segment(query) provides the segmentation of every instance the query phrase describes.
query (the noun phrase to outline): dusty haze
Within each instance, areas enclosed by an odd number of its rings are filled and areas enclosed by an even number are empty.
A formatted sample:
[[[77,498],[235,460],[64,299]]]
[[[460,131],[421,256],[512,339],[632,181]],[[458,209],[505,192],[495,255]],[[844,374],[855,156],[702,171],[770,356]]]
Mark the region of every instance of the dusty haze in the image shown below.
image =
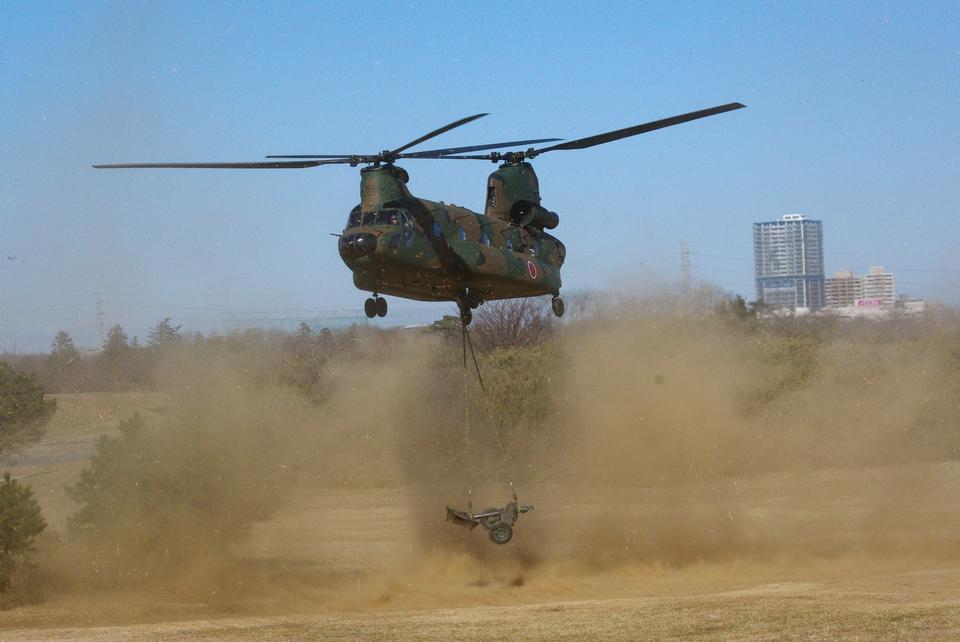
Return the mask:
[[[165,376],[166,401],[151,427],[164,433],[169,465],[178,470],[204,469],[204,488],[189,504],[165,501],[163,522],[133,520],[82,547],[68,530],[45,566],[54,600],[85,605],[97,620],[162,619],[177,611],[169,600],[195,601],[231,613],[427,608],[615,597],[808,576],[821,577],[935,565],[956,559],[958,515],[952,510],[959,472],[948,456],[956,443],[955,335],[931,324],[811,330],[801,325],[784,334],[700,313],[655,309],[634,301],[572,324],[524,359],[501,353],[480,355],[488,390],[484,398],[472,373],[464,377],[458,345],[433,336],[399,331],[363,333],[323,365],[332,383],[329,395],[318,404],[260,377],[255,366],[236,356],[200,357],[189,352],[170,357]],[[496,548],[479,529],[471,533],[443,522],[445,504],[463,506],[471,495],[475,510],[509,501],[509,480],[535,512],[520,517],[512,544]],[[160,533],[177,547],[176,565],[156,541]],[[534,405],[523,401],[545,386],[550,391]],[[137,596],[152,595],[146,608]]]

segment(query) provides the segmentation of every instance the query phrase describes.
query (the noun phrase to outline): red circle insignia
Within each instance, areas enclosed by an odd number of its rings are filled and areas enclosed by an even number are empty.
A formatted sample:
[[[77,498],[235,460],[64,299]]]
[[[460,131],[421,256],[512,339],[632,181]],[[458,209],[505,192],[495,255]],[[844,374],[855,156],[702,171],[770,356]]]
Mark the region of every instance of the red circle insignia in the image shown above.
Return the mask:
[[[528,273],[531,279],[536,279],[538,275],[538,271],[535,263],[531,261],[527,261]]]

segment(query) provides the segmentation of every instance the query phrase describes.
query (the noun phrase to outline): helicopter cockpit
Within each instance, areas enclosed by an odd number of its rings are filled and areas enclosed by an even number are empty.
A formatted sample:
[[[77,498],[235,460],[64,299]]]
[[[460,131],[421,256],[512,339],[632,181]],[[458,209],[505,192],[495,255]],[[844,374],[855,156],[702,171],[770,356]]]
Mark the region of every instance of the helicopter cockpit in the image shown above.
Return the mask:
[[[385,226],[399,226],[408,227],[412,224],[409,215],[405,210],[397,208],[383,208],[374,212],[362,212],[359,204],[351,212],[348,218],[346,229],[358,227]]]
[[[402,246],[409,247],[414,236],[414,226],[412,217],[406,209],[388,206],[372,212],[362,212],[360,204],[350,212],[346,228],[340,238],[339,244],[341,255],[345,260],[375,253],[379,244],[377,238],[383,236],[386,243],[380,247],[395,251]],[[352,232],[357,228],[378,228],[367,231]]]

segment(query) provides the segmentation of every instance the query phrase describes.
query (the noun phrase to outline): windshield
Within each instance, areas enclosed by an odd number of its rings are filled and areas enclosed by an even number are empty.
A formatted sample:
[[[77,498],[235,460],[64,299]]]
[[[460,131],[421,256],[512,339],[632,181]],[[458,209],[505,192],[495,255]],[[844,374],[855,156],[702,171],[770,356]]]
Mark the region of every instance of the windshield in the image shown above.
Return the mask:
[[[363,226],[386,225],[399,225],[407,220],[405,213],[401,210],[393,208],[386,208],[376,212],[361,212],[359,206],[352,210],[348,219],[348,228]]]

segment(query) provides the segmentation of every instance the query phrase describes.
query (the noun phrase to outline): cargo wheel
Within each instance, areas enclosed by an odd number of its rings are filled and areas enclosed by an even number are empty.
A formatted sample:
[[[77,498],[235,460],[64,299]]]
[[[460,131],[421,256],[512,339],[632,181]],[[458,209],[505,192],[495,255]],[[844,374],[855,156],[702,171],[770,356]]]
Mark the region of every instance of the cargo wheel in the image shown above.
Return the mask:
[[[492,526],[489,531],[489,539],[496,544],[501,545],[507,544],[512,539],[513,531],[512,526],[505,522],[501,521]]]

